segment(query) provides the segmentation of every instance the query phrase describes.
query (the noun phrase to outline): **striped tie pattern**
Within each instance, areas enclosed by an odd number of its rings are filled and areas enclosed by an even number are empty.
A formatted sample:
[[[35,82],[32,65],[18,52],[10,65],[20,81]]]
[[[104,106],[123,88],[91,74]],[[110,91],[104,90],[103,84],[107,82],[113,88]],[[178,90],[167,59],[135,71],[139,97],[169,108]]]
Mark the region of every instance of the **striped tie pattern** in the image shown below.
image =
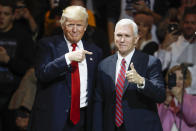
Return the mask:
[[[123,117],[122,102],[122,98],[123,90],[125,79],[126,68],[125,64],[126,62],[124,58],[123,58],[121,62],[121,66],[118,76],[116,84],[116,106],[115,119],[115,123],[117,127],[120,127],[122,125],[123,121]]]

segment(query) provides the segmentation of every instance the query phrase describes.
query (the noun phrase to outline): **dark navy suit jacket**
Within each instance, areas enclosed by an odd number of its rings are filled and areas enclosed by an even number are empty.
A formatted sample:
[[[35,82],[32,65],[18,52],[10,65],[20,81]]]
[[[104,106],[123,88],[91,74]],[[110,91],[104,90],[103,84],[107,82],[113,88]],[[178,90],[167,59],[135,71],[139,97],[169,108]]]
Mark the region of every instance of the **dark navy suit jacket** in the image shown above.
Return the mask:
[[[156,103],[164,102],[165,98],[165,92],[163,79],[161,73],[161,64],[159,60],[152,56],[149,56],[139,51],[135,50],[130,64],[132,61],[136,70],[141,76],[145,78],[145,85],[144,89],[139,89],[136,84],[130,83],[126,79],[123,93],[122,104],[123,109],[124,125],[127,131],[161,131],[162,127],[160,121],[157,111]],[[93,131],[115,131],[115,104],[116,98],[115,83],[115,74],[116,70],[117,54],[113,54],[115,55],[110,56],[102,61],[99,65],[98,70],[98,75],[97,86],[95,90],[95,97],[93,123]]]
[[[65,53],[69,52],[68,47],[63,35],[58,35],[60,36],[55,36],[47,38],[42,39],[39,43],[38,58],[36,69],[36,75],[38,79],[38,89],[33,109],[32,116],[32,122],[31,129],[34,131],[62,131],[66,129],[65,122],[69,120],[69,112],[71,104],[71,66],[66,63],[65,57]],[[96,76],[97,66],[102,56],[102,51],[93,44],[83,42],[84,49],[94,53],[91,55],[86,55],[86,58],[88,74],[87,93],[88,91],[87,99],[88,97],[87,118],[88,130],[90,130],[90,126],[92,121],[91,116],[92,118],[92,94],[95,83],[94,77]]]

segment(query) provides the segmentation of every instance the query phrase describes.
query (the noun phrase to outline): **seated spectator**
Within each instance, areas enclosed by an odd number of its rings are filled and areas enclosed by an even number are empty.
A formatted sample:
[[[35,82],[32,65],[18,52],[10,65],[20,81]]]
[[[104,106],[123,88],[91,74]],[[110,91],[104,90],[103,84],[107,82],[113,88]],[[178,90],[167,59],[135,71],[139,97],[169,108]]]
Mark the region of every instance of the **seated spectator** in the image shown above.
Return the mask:
[[[177,66],[172,67],[168,72],[166,76],[167,89],[166,90],[166,98],[165,102],[159,105],[158,106],[158,110],[160,117],[162,123],[163,131],[179,131],[177,130],[184,131],[195,131],[196,129],[196,96],[190,95],[192,94],[187,94],[186,89],[187,87],[191,85],[191,75],[189,70],[185,70],[188,68],[185,66],[181,66],[177,65]],[[183,80],[184,78],[184,82],[183,84]]]

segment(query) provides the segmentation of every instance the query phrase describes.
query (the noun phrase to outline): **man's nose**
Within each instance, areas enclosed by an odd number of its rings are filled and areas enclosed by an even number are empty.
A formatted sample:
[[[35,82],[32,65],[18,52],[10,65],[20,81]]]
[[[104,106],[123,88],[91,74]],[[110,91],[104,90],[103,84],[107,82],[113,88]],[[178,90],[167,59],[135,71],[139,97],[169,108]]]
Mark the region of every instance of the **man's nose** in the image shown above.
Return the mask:
[[[120,42],[124,42],[125,41],[125,37],[121,37]]]
[[[72,30],[74,31],[72,32],[76,32],[77,30],[77,25],[74,25]]]

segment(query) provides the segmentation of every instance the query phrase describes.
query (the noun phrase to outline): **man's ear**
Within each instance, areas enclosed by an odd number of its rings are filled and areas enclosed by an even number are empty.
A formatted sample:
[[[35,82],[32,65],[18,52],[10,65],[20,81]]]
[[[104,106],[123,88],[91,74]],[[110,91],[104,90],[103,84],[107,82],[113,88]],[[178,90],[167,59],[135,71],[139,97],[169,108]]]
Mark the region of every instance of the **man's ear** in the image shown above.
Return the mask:
[[[64,31],[65,25],[65,23],[60,23],[62,31],[63,29]]]

